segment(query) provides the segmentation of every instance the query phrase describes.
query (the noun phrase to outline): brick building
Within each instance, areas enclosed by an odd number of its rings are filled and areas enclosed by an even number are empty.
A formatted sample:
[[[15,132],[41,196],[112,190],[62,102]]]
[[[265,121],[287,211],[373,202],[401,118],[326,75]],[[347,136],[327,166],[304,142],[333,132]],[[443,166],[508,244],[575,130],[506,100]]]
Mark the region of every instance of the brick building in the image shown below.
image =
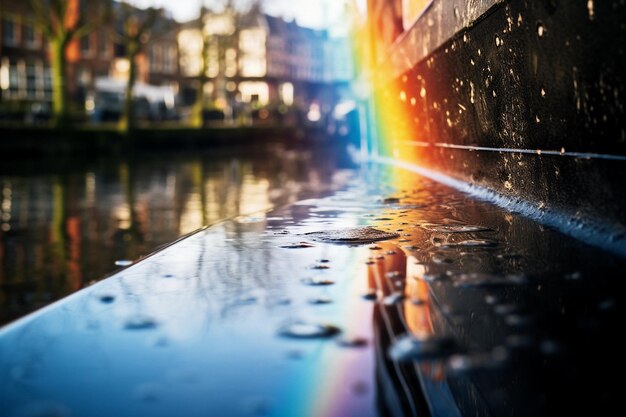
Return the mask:
[[[202,42],[202,30],[210,35],[209,58],[207,73],[208,81],[205,88],[212,100],[226,99],[231,102],[237,95],[244,102],[255,101],[262,105],[295,104],[305,109],[313,102],[331,103],[337,100],[337,87],[343,85],[346,89],[354,76],[354,68],[350,56],[350,46],[347,38],[331,38],[327,31],[302,27],[293,22],[264,14],[256,9],[242,17],[225,14],[211,14],[201,26],[197,20],[186,24],[179,34],[182,73],[187,79],[185,96],[191,99],[194,95],[201,66]],[[339,55],[344,59],[336,59]]]
[[[1,17],[0,22],[0,118],[10,116],[19,117],[30,109],[33,103],[50,103],[52,90],[50,73],[48,43],[41,31],[29,24],[28,18],[32,13],[27,2],[0,0]],[[115,34],[121,28],[119,4],[112,1],[113,19],[82,38],[73,40],[68,47],[66,58],[67,62],[66,74],[68,95],[76,111],[82,111],[87,93],[94,90],[97,78],[110,78],[122,81],[128,77],[128,64],[123,46],[117,42]],[[150,41],[138,59],[138,82],[171,87],[178,92],[180,80],[177,34],[180,26],[164,10],[160,10],[153,28]],[[68,0],[80,8],[80,0]],[[136,9],[136,13],[142,13],[141,9]]]

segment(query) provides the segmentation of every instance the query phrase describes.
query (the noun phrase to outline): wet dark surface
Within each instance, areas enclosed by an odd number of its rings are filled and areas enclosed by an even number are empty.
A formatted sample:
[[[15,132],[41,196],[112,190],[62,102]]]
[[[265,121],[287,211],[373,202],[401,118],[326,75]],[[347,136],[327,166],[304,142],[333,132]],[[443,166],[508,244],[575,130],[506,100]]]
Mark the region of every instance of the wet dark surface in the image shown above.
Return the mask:
[[[4,159],[0,165],[0,326],[93,282],[189,232],[227,218],[270,208],[311,196],[327,193],[341,186],[351,165],[344,156],[345,152],[329,147],[315,146],[299,149],[282,145],[273,144],[245,149],[217,149],[188,153],[174,152],[129,154],[114,158],[98,158],[88,155],[72,161],[53,158],[34,160]]]
[[[626,189],[623,185],[622,174],[626,168],[626,133],[624,97],[626,93],[624,78],[626,34],[626,3],[613,1],[565,1],[549,0],[533,2],[479,0],[471,1],[451,1],[435,4],[397,43],[379,52],[394,61],[393,69],[410,66],[382,89],[383,100],[379,102],[380,112],[390,107],[397,108],[389,125],[382,125],[380,136],[393,157],[442,172],[471,184],[495,190],[501,195],[530,202],[536,209],[536,216],[547,219],[551,213],[558,213],[579,229],[581,238],[590,240],[598,229],[624,248],[626,244]],[[494,6],[477,21],[458,18],[477,10],[486,11],[488,5]],[[381,76],[389,76],[394,71],[385,71]]]
[[[308,199],[276,210],[237,217],[196,234],[47,309],[0,331],[0,400],[7,415],[22,415],[33,410],[60,410],[62,415],[174,415],[184,408],[186,415],[360,416],[379,415],[497,416],[608,415],[618,404],[618,386],[611,383],[620,352],[614,339],[623,298],[617,283],[626,261],[528,220],[403,171],[392,171],[374,166],[354,174],[347,187],[329,197]],[[366,226],[400,236],[367,244],[336,244],[310,239],[308,233]]]

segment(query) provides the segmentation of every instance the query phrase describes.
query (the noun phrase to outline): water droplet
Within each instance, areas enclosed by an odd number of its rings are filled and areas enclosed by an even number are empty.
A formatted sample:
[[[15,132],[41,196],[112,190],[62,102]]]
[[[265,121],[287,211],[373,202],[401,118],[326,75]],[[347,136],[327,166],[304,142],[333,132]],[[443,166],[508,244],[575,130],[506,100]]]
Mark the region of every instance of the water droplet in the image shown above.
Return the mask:
[[[134,389],[133,396],[137,399],[142,401],[151,402],[157,400],[160,389],[159,385],[154,383],[146,383],[138,386]]]
[[[385,305],[390,306],[395,304],[403,300],[404,296],[405,295],[401,292],[394,292],[384,298],[383,303]]]
[[[374,301],[378,299],[378,292],[374,290],[370,290],[362,296],[365,299],[370,301]]]
[[[498,245],[498,241],[487,239],[471,239],[453,243],[448,243],[440,246],[444,248],[465,247],[494,247]]]
[[[425,98],[426,94],[426,89],[423,87],[421,87],[420,92],[420,96],[421,98]]]
[[[546,96],[546,92],[544,88],[542,86],[540,93],[541,93],[541,97],[545,97]]]
[[[466,274],[460,274],[453,277],[454,286],[464,288],[481,288],[511,285],[517,285],[525,283],[525,277],[517,275],[498,275],[486,273],[468,273]]]
[[[315,323],[310,323],[299,321],[282,326],[278,332],[280,336],[300,339],[323,338],[331,337],[339,333],[340,329],[337,327],[332,325]]]
[[[580,271],[577,271],[566,274],[565,273],[564,279],[567,280],[576,281],[582,279],[583,275]]]
[[[141,315],[137,315],[128,319],[123,327],[128,330],[146,330],[153,329],[157,327],[157,322],[153,318],[146,316]]]
[[[497,47],[500,47],[503,43],[501,39],[496,34],[495,39],[495,43]]]
[[[454,259],[453,259],[442,254],[433,254],[431,258],[431,259],[434,263],[441,264],[449,264],[454,263]]]
[[[427,223],[420,226],[427,230],[440,233],[465,233],[472,232],[490,231],[494,230],[487,227],[477,225],[459,224],[431,224]]]
[[[247,415],[256,416],[264,416],[272,414],[273,402],[270,398],[264,397],[258,396],[260,397],[251,397],[244,399],[243,404],[244,411]]]
[[[338,338],[337,341],[338,345],[342,347],[357,348],[364,347],[368,345],[368,341],[366,338],[358,336],[345,335]]]
[[[49,402],[30,402],[29,404],[17,409],[11,416],[16,417],[70,417],[72,414],[70,409],[66,406],[62,404]]]
[[[546,31],[545,27],[544,26],[540,21],[537,25],[537,31],[538,35],[540,38],[543,37]]]
[[[296,349],[292,349],[287,352],[287,357],[290,359],[299,360],[304,358],[305,356],[304,352],[302,350]]]
[[[381,240],[387,240],[400,237],[395,233],[390,233],[369,227],[354,227],[352,228],[338,229],[306,233],[307,236],[310,236],[314,239],[324,242],[340,244],[350,244],[369,243]]]
[[[133,264],[133,261],[131,260],[127,260],[123,259],[121,260],[117,260],[115,261],[115,265],[118,266],[125,267]]]
[[[417,339],[410,335],[406,335],[397,339],[392,345],[389,350],[389,355],[393,360],[402,362],[415,360],[417,361],[439,359],[444,358],[459,352],[460,348],[454,339],[447,337],[433,337],[425,339]]]
[[[274,300],[273,300],[272,304],[278,306],[283,306],[290,305],[292,301],[290,298],[283,296],[279,297],[278,297]]]
[[[534,322],[534,317],[530,315],[516,314],[511,314],[506,316],[505,316],[504,320],[506,324],[512,327],[524,327],[529,325]]]
[[[170,339],[163,335],[160,336],[158,336],[154,341],[154,346],[159,347],[165,347],[169,345],[170,343]]]
[[[594,20],[595,15],[594,8],[594,1],[592,0],[588,0],[587,2],[587,6],[589,18],[590,20]]]
[[[525,334],[514,334],[506,337],[506,344],[509,348],[514,349],[528,349],[533,348],[536,344],[536,340],[533,336]]]
[[[292,249],[309,248],[316,246],[307,242],[297,242],[299,243],[295,243],[279,246],[282,248]]]
[[[506,363],[509,358],[509,353],[507,349],[501,346],[495,348],[489,352],[482,352],[463,355],[455,355],[450,358],[448,362],[448,367],[452,372],[462,374],[478,371],[492,370],[501,368]]]
[[[241,306],[256,304],[258,302],[258,298],[256,296],[252,295],[240,295],[234,302],[235,304]]]
[[[445,278],[445,275],[438,273],[426,273],[420,278],[424,281],[429,282],[433,282],[441,280]]]
[[[609,311],[615,309],[615,308],[617,304],[615,300],[611,298],[610,298],[600,302],[598,305],[598,309],[602,311]]]
[[[308,300],[308,303],[314,305],[323,305],[330,304],[334,301],[329,297],[321,296],[320,297],[312,298]]]
[[[560,349],[560,347],[559,343],[553,340],[547,339],[546,339],[541,342],[540,347],[541,352],[547,355],[553,355],[559,353]]]
[[[330,279],[319,277],[315,277],[311,278],[306,278],[302,280],[302,283],[306,285],[313,286],[326,286],[335,284],[335,281],[334,281]]]
[[[105,294],[100,296],[99,295],[99,300],[103,303],[108,304],[112,303],[115,299],[115,296],[107,294]]]
[[[397,271],[389,271],[391,272],[387,272],[385,275],[387,279],[395,279],[400,278],[404,275],[401,272]]]
[[[485,298],[485,302],[490,305],[494,305],[500,302],[500,300],[497,296],[493,295],[486,295]]]
[[[505,316],[511,314],[515,313],[520,311],[520,307],[518,305],[509,303],[510,304],[498,304],[494,306],[494,311],[496,314]]]
[[[383,199],[383,203],[386,204],[399,204],[400,202],[400,198],[396,197],[388,197]]]

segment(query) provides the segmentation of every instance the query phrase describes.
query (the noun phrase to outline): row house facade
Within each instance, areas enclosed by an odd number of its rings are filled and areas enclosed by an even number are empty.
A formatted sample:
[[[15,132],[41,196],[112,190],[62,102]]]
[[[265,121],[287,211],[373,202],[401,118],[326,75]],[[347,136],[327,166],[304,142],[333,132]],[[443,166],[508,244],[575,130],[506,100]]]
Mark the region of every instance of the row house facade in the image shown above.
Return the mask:
[[[337,100],[336,93],[338,85],[348,86],[354,75],[354,70],[350,56],[350,46],[347,38],[331,38],[327,31],[301,27],[294,22],[263,14],[257,10],[242,16],[224,14],[210,14],[201,25],[198,20],[185,24],[179,35],[179,48],[181,56],[181,70],[187,81],[188,96],[191,101],[198,86],[198,78],[202,65],[202,38],[207,36],[211,43],[207,49],[208,56],[207,81],[205,90],[212,101],[223,99],[231,103],[235,100],[257,103],[261,105],[294,104],[305,108],[313,102],[331,102]]]
[[[0,112],[26,108],[29,104],[50,102],[52,90],[50,72],[48,43],[43,33],[31,24],[28,18],[32,13],[27,2],[0,0]],[[86,95],[96,89],[96,80],[104,78],[122,81],[127,80],[129,65],[125,58],[124,48],[117,40],[115,34],[121,23],[115,18],[80,39],[73,40],[68,47],[66,58],[67,64],[66,80],[69,97],[76,109],[83,109]],[[180,26],[162,10],[153,29],[150,41],[138,58],[138,82],[162,86],[170,86],[177,92],[181,80],[179,63],[177,34]],[[114,11],[120,4],[112,2],[114,12],[113,16],[120,16]]]

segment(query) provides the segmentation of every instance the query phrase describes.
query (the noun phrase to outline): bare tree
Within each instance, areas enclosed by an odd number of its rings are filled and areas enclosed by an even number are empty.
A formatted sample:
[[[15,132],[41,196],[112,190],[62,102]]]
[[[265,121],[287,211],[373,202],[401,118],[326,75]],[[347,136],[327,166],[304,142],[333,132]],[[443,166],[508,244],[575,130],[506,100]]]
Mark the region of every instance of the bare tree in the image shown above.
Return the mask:
[[[69,121],[69,106],[66,79],[67,75],[66,71],[67,63],[66,55],[68,47],[73,40],[86,36],[110,18],[110,0],[90,0],[89,2],[77,0],[28,0],[33,12],[31,20],[34,26],[42,31],[49,43],[51,72],[53,91],[52,99],[53,109],[53,121],[56,126],[66,126]]]
[[[129,64],[129,69],[123,112],[120,121],[119,127],[122,132],[128,132],[136,127],[135,108],[133,98],[133,92],[137,78],[137,57],[143,50],[150,38],[151,32],[160,14],[161,10],[153,8],[149,8],[144,10],[138,9],[123,1],[119,6],[119,15],[121,23],[117,37],[120,43],[124,48],[125,52],[125,56]]]
[[[237,53],[237,59],[239,59],[239,37],[243,15],[260,12],[262,0],[222,0],[216,5],[216,9],[213,11],[202,5],[198,22],[198,27],[202,40],[200,73],[198,75],[198,88],[192,111],[191,124],[196,127],[201,127],[203,123],[203,113],[206,103],[205,86],[208,80],[208,71],[210,64],[209,52],[212,40],[217,48],[217,57],[219,69],[216,90],[224,87],[223,72],[226,59],[225,55],[227,49],[234,49]],[[231,19],[232,30],[221,33],[213,33],[205,25],[212,14],[220,14]]]
[[[199,85],[197,90],[194,104],[192,109],[191,122],[192,126],[197,127],[202,127],[203,123],[203,113],[206,99],[205,94],[205,87],[208,78],[209,60],[210,34],[204,27],[206,19],[209,14],[209,9],[203,5],[200,10],[200,15],[198,21],[198,29],[202,40],[201,55],[201,60],[200,71],[198,75],[198,83]]]

